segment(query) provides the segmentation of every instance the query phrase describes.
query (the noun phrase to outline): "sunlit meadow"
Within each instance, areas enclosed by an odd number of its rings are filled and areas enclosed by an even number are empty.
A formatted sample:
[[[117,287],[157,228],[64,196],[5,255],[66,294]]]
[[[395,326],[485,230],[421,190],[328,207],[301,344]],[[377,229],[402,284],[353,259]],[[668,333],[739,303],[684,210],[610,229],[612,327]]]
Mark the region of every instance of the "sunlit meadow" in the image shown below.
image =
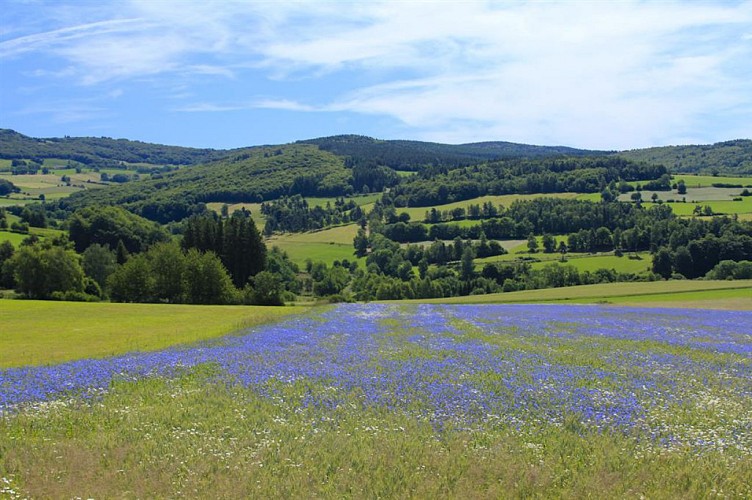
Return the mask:
[[[0,371],[0,497],[344,497],[515,497],[519,496],[752,497],[752,312],[542,305],[406,305],[368,304],[338,306],[213,341],[155,352]]]

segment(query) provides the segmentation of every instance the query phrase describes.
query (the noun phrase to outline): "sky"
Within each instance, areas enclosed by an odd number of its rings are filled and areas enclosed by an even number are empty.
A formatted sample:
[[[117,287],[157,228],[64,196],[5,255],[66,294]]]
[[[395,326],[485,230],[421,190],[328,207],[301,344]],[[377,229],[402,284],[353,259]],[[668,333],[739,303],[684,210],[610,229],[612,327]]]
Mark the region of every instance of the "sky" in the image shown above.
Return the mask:
[[[411,139],[455,144],[496,140],[532,144],[615,150],[679,144],[703,144],[752,136],[752,1],[719,2],[621,1],[514,2],[452,1],[329,2],[120,0],[0,0],[0,128],[11,128],[32,137],[102,136],[193,147],[229,148],[281,143],[339,134],[358,134],[384,139]]]

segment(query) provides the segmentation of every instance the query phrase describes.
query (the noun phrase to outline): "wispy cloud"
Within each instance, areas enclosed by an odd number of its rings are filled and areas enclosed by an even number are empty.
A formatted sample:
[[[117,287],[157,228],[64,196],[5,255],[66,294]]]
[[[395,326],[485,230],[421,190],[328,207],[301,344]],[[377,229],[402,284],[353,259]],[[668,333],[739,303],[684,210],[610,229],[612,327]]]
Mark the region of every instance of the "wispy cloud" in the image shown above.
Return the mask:
[[[139,20],[129,19],[117,19],[88,23],[30,35],[21,36],[0,42],[0,58],[14,57],[27,52],[50,50],[55,48],[72,44],[79,40],[97,38],[115,34],[125,34],[132,33],[134,28],[141,24]]]
[[[21,109],[16,114],[43,117],[44,120],[59,124],[69,124],[89,121],[95,119],[101,119],[110,115],[110,111],[104,106],[85,100],[81,101],[47,102],[34,104]]]
[[[707,121],[719,126],[729,116],[728,128],[752,136],[752,117],[738,116],[752,105],[752,45],[748,28],[752,23],[752,3],[636,2],[331,2],[274,3],[145,1],[139,0],[65,10],[49,8],[50,18],[65,18],[67,25],[43,32],[25,34],[0,42],[0,59],[20,58],[35,53],[59,59],[59,69],[38,68],[39,75],[72,74],[79,84],[94,86],[146,77],[165,78],[185,86],[181,94],[195,102],[170,108],[185,112],[226,112],[260,108],[315,113],[347,112],[392,117],[415,137],[456,142],[491,139],[565,143],[582,146],[613,148],[708,136]],[[224,105],[200,94],[191,81],[196,77],[218,80],[307,82],[310,91],[288,94],[280,84],[277,96],[249,85],[245,95],[232,95]]]

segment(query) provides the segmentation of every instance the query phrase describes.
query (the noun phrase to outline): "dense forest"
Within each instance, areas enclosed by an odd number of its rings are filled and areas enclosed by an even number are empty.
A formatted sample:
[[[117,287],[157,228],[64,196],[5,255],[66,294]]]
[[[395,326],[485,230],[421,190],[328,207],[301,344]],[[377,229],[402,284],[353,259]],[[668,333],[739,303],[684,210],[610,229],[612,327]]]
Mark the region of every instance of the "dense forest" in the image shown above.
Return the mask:
[[[537,146],[498,141],[455,145],[405,140],[383,140],[357,135],[341,135],[301,141],[297,144],[310,144],[343,158],[348,166],[385,166],[395,170],[418,171],[428,167],[451,167],[468,166],[485,161],[516,158],[542,158],[615,155],[633,161],[665,166],[673,172],[743,175],[752,173],[752,140],[741,139],[704,145],[668,146],[629,150],[621,152],[586,150],[562,146]],[[158,165],[194,165],[208,163],[240,153],[244,149],[220,150],[161,145],[129,140],[104,137],[33,138],[9,129],[0,129],[0,158],[39,160],[53,158],[75,161],[88,165],[107,166],[122,162]]]
[[[741,139],[708,145],[669,146],[632,150],[619,153],[620,157],[635,161],[664,165],[673,172],[712,174],[752,175],[752,140]]]
[[[184,219],[203,210],[202,205],[207,202],[235,203],[240,202],[260,202],[294,194],[309,196],[333,196],[352,193],[352,189],[348,188],[350,175],[341,158],[319,150],[312,145],[293,145],[268,148],[253,148],[216,162],[180,170],[135,183],[129,183],[104,189],[82,191],[60,201],[57,207],[70,211],[91,205],[116,204],[144,217],[162,223]]]
[[[71,137],[38,139],[29,137],[9,129],[0,129],[0,158],[42,160],[46,158],[52,158],[75,161],[87,165],[105,166],[122,162],[133,163],[146,163],[156,165],[190,165],[204,163],[228,156],[232,152],[219,150],[160,145],[122,139],[83,137]]]
[[[402,182],[391,191],[396,206],[428,206],[470,199],[485,195],[576,192],[581,193],[598,193],[620,182],[657,179],[668,173],[664,166],[640,164],[614,157],[583,157],[579,158],[524,160],[503,160],[449,170],[445,168],[432,168],[426,169]]]
[[[415,141],[395,140],[380,140],[364,136],[350,135],[343,135],[300,141],[304,143],[317,145],[320,149],[345,157],[348,166],[362,166],[366,167],[385,166],[395,170],[416,171],[429,167],[455,167],[471,165],[487,160],[507,158],[534,158],[564,156],[580,156],[606,154],[608,152],[591,151],[559,146],[536,146],[504,142],[489,142],[455,145]]]

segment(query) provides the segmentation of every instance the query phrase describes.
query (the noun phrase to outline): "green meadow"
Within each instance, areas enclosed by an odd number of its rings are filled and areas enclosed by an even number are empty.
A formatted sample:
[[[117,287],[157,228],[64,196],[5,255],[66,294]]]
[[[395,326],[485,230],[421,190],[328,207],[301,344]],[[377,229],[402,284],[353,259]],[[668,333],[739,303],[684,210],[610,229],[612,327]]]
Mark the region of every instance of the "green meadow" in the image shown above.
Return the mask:
[[[688,189],[693,188],[710,187],[714,184],[728,184],[752,187],[752,177],[717,176],[713,176],[686,174],[672,174],[672,183],[682,180],[684,181]]]
[[[25,239],[30,235],[26,234],[18,233],[2,230],[4,231],[0,231],[0,242],[7,241],[11,241],[9,242],[15,246],[13,247],[18,247],[24,239]]]
[[[0,300],[0,323],[2,330],[0,337],[0,368],[55,363],[77,359],[104,357],[132,351],[147,351],[160,349],[173,345],[214,338],[241,329],[277,320],[285,316],[302,312],[305,307],[219,306],[64,302],[21,300]]]
[[[612,269],[620,273],[624,273],[645,274],[651,270],[652,264],[652,256],[646,252],[641,252],[636,255],[630,254],[625,254],[620,257],[611,254],[607,255],[595,254],[569,254],[564,262],[561,262],[560,258],[550,257],[539,262],[532,263],[532,269],[539,269],[547,265],[554,263],[558,263],[561,265],[572,265],[581,272],[588,271],[593,272],[599,269]]]
[[[489,202],[496,206],[501,205],[507,207],[515,201],[522,200],[528,200],[543,197],[549,197],[570,199],[579,197],[577,193],[551,193],[547,194],[522,194],[500,195],[490,195],[451,203],[442,205],[436,205],[432,207],[412,207],[396,208],[397,214],[404,213],[409,214],[412,221],[423,221],[427,212],[434,208],[438,211],[448,211],[457,208],[463,208],[467,209],[470,205],[482,205]]]
[[[306,260],[323,261],[330,265],[335,260],[347,260],[351,261],[358,260],[354,255],[353,240],[357,233],[358,227],[356,223],[334,227],[323,230],[303,233],[287,233],[273,236],[265,240],[268,247],[277,247],[286,252],[292,261],[301,266],[305,265]]]

